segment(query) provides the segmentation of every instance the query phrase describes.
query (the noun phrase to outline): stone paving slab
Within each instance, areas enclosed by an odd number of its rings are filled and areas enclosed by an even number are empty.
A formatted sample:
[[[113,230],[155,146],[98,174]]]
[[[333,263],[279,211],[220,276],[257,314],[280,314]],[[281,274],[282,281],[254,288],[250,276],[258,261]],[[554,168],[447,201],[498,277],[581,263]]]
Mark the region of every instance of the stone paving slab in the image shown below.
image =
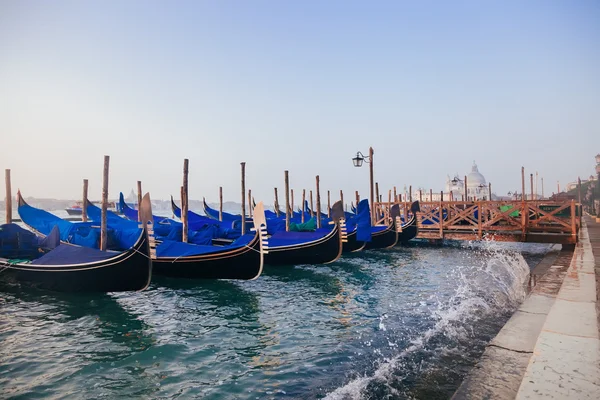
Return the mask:
[[[598,364],[599,340],[591,338],[576,337],[548,332],[544,332],[540,337],[517,395],[516,399],[536,399],[540,398],[555,399],[596,400],[600,399],[600,371]]]

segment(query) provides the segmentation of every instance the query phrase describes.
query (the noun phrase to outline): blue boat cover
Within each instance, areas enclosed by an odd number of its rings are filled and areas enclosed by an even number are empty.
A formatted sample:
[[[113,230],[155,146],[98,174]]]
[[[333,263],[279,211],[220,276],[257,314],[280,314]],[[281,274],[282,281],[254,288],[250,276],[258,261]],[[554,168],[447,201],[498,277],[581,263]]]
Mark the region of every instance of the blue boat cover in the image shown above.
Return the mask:
[[[272,249],[278,247],[299,244],[311,242],[322,238],[328,234],[331,233],[331,229],[324,228],[318,229],[314,232],[291,232],[281,231],[276,233],[269,238],[269,247]]]
[[[356,240],[364,242],[370,242],[372,233],[370,216],[370,212],[368,200],[364,199],[358,203],[357,214],[356,219],[357,233]]]
[[[215,253],[224,252],[224,251],[237,249],[248,245],[252,241],[255,236],[254,234],[247,234],[239,238],[229,245],[225,246],[200,245],[166,240],[157,246],[157,257],[163,258],[166,257],[176,257],[174,258],[189,256]]]
[[[0,225],[0,257],[11,259],[25,259],[32,260],[42,255],[46,252],[57,247],[60,243],[60,234],[56,226],[46,238],[41,238],[34,233],[27,230],[15,224],[9,224]]]
[[[65,244],[61,244],[56,248],[37,259],[31,264],[36,265],[70,265],[94,262],[105,260],[120,254],[119,252],[103,251],[96,249]]]

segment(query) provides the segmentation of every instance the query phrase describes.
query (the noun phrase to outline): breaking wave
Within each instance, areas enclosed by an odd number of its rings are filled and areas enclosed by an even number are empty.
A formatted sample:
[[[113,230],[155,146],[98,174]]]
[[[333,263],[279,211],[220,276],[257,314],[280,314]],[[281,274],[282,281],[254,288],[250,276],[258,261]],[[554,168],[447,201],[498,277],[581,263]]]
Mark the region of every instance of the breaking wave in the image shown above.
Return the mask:
[[[498,243],[490,241],[484,241],[476,244],[464,265],[458,265],[448,270],[445,278],[456,288],[449,294],[435,294],[431,300],[431,324],[427,329],[407,339],[406,346],[398,353],[390,357],[377,360],[374,372],[354,377],[351,381],[327,394],[324,399],[333,400],[394,398],[431,398],[432,394],[415,389],[415,381],[426,379],[428,375],[435,374],[435,369],[439,367],[439,359],[449,355],[454,359],[472,351],[473,341],[481,340],[478,336],[486,321],[495,320],[496,324],[491,328],[494,332],[487,332],[486,341],[498,331],[497,321],[500,314],[506,319],[525,298],[530,268],[521,254]],[[457,373],[448,369],[444,371],[438,371],[441,375]],[[385,331],[382,317],[380,321],[380,330]],[[413,389],[407,389],[407,382],[412,382]],[[423,386],[431,385],[431,382],[425,382]],[[484,347],[485,343],[481,343],[480,348]]]

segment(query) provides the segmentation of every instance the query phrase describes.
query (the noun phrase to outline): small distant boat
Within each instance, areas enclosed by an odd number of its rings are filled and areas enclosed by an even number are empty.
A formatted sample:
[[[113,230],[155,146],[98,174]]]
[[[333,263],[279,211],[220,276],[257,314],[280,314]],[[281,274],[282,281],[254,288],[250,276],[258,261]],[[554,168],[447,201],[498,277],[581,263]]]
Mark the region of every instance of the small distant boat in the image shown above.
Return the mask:
[[[82,210],[83,202],[81,201],[77,201],[69,207],[65,209],[69,216],[81,216],[82,214]],[[108,209],[116,213],[120,213],[115,202],[108,202],[107,206],[107,210]],[[102,203],[95,201],[94,204],[99,205]]]
[[[42,239],[40,235],[26,230],[14,224],[0,225],[0,269],[0,278],[24,282],[40,288],[65,292],[111,292],[144,290],[150,283],[152,272],[152,265],[150,245],[151,240],[146,227],[142,228],[138,238],[132,247],[123,252],[105,251],[60,242],[59,226],[55,225],[49,234]],[[145,195],[142,205],[143,212],[151,215],[149,195]],[[27,206],[19,191],[18,196],[19,206]]]

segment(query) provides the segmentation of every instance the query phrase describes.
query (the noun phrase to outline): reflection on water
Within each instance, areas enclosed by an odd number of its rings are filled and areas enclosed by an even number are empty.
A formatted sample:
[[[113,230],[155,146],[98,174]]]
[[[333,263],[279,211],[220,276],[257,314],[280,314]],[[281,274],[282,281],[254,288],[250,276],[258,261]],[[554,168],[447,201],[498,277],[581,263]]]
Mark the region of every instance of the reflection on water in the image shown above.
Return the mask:
[[[432,248],[422,246],[356,253],[329,265],[268,268],[256,282],[220,281],[210,282],[157,278],[146,292],[102,295],[66,295],[23,289],[17,285],[0,284],[0,396],[48,397],[61,396],[111,398],[127,396],[145,398],[307,398],[448,398],[483,349],[524,296],[520,281],[526,278],[528,267],[519,253],[524,251],[527,259],[539,260],[549,246],[512,246],[507,253],[505,245],[473,244]]]

